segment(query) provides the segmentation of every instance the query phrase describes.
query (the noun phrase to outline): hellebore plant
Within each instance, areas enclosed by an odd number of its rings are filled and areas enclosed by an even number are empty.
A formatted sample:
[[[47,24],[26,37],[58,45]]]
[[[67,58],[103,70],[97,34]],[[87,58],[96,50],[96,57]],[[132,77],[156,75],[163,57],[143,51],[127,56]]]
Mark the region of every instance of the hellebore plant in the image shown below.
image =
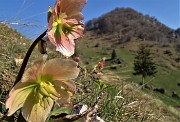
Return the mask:
[[[77,63],[71,60],[65,60],[58,58],[52,59],[47,61],[44,57],[43,59],[36,61],[31,67],[26,70],[20,82],[18,82],[10,92],[9,97],[6,102],[6,108],[8,108],[8,116],[10,116],[22,107],[22,114],[26,121],[33,122],[45,122],[53,106],[54,102],[59,105],[62,106],[65,104],[69,104],[71,96],[75,93],[76,89],[73,81],[72,80],[76,78],[79,74],[79,70],[77,66]]]
[[[55,103],[61,107],[65,106],[70,105],[70,100],[72,96],[76,91],[75,85],[73,81],[77,77],[79,73],[79,69],[77,63],[77,62],[71,60],[65,59],[56,58],[48,60],[46,55],[41,59],[34,62],[34,64],[25,71],[26,66],[30,56],[33,50],[37,44],[41,54],[47,54],[46,47],[46,45],[42,38],[47,34],[50,41],[56,46],[56,50],[62,53],[64,56],[69,57],[74,54],[74,50],[75,46],[74,40],[77,39],[83,35],[84,25],[81,21],[83,18],[81,11],[87,1],[88,0],[57,0],[54,9],[50,8],[48,12],[48,29],[41,34],[32,44],[28,50],[24,59],[21,67],[13,87],[9,94],[9,96],[6,102],[6,107],[8,110],[8,116],[13,115],[18,109],[22,108],[22,114],[26,121],[31,122],[45,122],[51,111]]]
[[[48,32],[47,32],[49,39],[56,47],[56,51],[57,51],[61,52],[64,56],[69,57],[74,54],[74,50],[75,46],[74,40],[77,39],[83,35],[84,28],[84,24],[80,21],[84,18],[81,12],[82,8],[83,8],[87,1],[88,0],[57,0],[53,11],[48,21]],[[50,10],[51,12],[51,9]]]

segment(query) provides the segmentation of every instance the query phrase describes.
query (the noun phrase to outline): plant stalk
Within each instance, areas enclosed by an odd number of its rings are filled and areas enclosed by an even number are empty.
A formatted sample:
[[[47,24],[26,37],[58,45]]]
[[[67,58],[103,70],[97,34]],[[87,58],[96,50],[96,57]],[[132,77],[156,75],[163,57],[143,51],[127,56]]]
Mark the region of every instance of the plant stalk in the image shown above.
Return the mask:
[[[28,50],[25,56],[22,64],[17,76],[15,81],[13,87],[17,84],[17,81],[18,83],[21,79],[25,70],[26,66],[31,54],[35,47],[38,43],[46,34],[47,30],[46,30],[38,37],[37,37]]]

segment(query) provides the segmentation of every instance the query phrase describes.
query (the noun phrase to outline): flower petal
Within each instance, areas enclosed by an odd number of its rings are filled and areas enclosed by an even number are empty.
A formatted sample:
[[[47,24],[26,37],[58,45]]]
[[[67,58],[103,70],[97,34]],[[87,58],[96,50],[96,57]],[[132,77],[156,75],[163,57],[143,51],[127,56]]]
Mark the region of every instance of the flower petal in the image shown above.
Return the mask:
[[[74,40],[74,39],[69,40],[62,31],[62,34],[60,35],[54,35],[52,31],[52,30],[47,33],[50,41],[56,46],[56,51],[57,51],[61,52],[64,56],[69,57],[74,54],[75,45]]]
[[[52,81],[51,83],[53,84],[57,92],[60,94],[61,98],[62,99],[60,99],[56,102],[61,105],[65,104],[69,104],[70,102],[70,100],[74,92],[75,94],[76,90],[76,87],[73,81]]]
[[[54,35],[52,30],[48,31],[50,32],[47,32],[49,40],[52,44],[56,46],[56,40],[54,39]]]
[[[71,80],[65,81],[61,81],[55,80],[57,81],[53,81],[51,82],[54,86],[57,92],[58,92],[59,94],[58,89],[62,87],[68,91],[74,93],[76,92],[76,88],[75,83]]]
[[[82,13],[80,12],[76,12],[76,13],[69,15],[71,16],[66,17],[66,19],[74,19],[74,18],[79,21],[84,19],[84,17]]]
[[[82,37],[84,29],[85,28],[81,26],[83,25],[78,25],[80,26],[76,26],[74,29],[74,31],[72,31],[72,33],[68,35],[68,38],[71,40],[78,39],[76,38]]]
[[[55,15],[54,16],[54,11],[49,19],[48,26],[48,30],[51,30],[52,29],[53,21],[55,19],[53,19]]]
[[[79,68],[76,66],[78,66],[77,63],[71,60],[66,60],[58,58],[54,59],[52,59],[47,61],[45,64],[44,68],[42,72],[42,80],[43,78],[43,77],[50,76],[52,77],[52,80],[67,80],[74,79],[78,76],[79,72]]]
[[[10,90],[9,97],[6,102],[6,108],[9,109],[8,114],[8,116],[10,116],[20,108],[21,108],[25,100],[36,84],[35,84],[28,82],[18,82],[12,90],[11,91]]]
[[[60,8],[61,8],[61,12],[63,12],[67,14],[67,16],[72,16],[76,14],[78,15],[78,14],[81,16],[76,16],[78,17],[73,19],[77,19],[79,21],[83,19],[83,18],[82,14],[79,14],[79,13],[83,8],[84,6],[87,2],[87,0],[61,0],[60,5],[59,9]]]
[[[21,82],[32,82],[32,81],[36,80],[37,76],[41,73],[43,67],[46,59],[47,57],[44,58],[44,56],[42,59],[35,61],[33,65],[26,70],[23,75]]]
[[[70,101],[73,94],[63,89],[59,89],[59,92],[62,98],[57,100],[56,102],[60,105],[63,106],[71,103],[70,102]]]
[[[73,55],[74,53],[75,48],[75,44],[73,38],[72,40],[68,40],[66,36],[63,34],[62,33],[61,38],[62,41],[57,45],[56,50],[57,51],[61,52],[64,56],[69,57]]]
[[[54,103],[52,99],[48,97],[42,97],[40,100],[39,97],[35,97],[33,91],[27,98],[23,106],[22,110],[22,114],[25,119],[27,120],[25,121],[34,122],[45,122],[47,118],[50,113],[52,106],[53,108],[53,103]]]

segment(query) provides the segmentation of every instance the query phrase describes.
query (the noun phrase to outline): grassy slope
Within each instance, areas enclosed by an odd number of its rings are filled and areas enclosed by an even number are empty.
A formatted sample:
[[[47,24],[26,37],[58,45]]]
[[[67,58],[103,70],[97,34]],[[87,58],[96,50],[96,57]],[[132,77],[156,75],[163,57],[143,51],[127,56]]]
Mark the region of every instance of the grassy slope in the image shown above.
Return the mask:
[[[152,97],[147,95],[142,92],[134,85],[129,84],[129,82],[125,83],[122,87],[122,79],[129,80],[128,77],[131,78],[133,54],[125,48],[115,47],[117,50],[117,55],[122,57],[125,62],[123,66],[115,64],[112,65],[117,65],[118,69],[114,73],[118,74],[118,80],[113,80],[112,76],[113,77],[117,77],[113,73],[107,76],[108,80],[114,84],[119,88],[107,90],[108,94],[111,99],[108,99],[104,102],[106,103],[101,110],[103,119],[107,120],[107,121],[112,119],[115,121],[123,120],[124,121],[128,120],[137,121],[142,121],[142,118],[144,118],[144,121],[149,120],[160,120],[164,122],[166,120],[169,122],[173,122],[178,121],[178,115],[177,111],[172,108],[170,109],[165,105],[157,100],[153,99]],[[19,67],[15,65],[14,58],[23,58],[25,53],[31,42],[25,38],[15,31],[11,29],[6,26],[0,24],[0,27],[3,28],[0,32],[0,39],[1,45],[0,52],[1,50],[0,57],[1,64],[0,67],[0,73],[1,77],[0,81],[1,87],[1,92],[5,92],[10,89],[19,69]],[[83,60],[87,65],[84,65],[90,69],[92,69],[92,65],[96,64],[100,58],[105,57],[110,58],[111,53],[113,45],[109,45],[106,41],[101,41],[101,38],[92,39],[94,37],[87,33],[83,39],[78,42],[77,46]],[[114,99],[119,93],[122,89],[124,90],[123,94],[120,94],[126,99],[122,101],[118,101]],[[93,93],[88,93],[89,99],[86,101],[92,103],[95,98]],[[34,59],[38,57],[37,50],[35,50],[30,60]],[[112,64],[108,62],[105,68],[108,71]],[[137,101],[135,105],[134,104],[130,110],[128,105],[135,101]],[[6,96],[1,97],[1,102],[4,102]],[[51,52],[49,53],[54,57],[58,55]],[[101,47],[94,47],[98,42]],[[107,102],[111,104],[108,109]],[[141,108],[140,112],[136,107]],[[123,108],[119,105],[123,103]],[[120,108],[117,110],[117,104]],[[161,119],[157,118],[163,116]],[[82,97],[82,94],[79,95]],[[128,118],[131,117],[131,119]],[[138,77],[137,80],[138,82]]]
[[[10,85],[11,86],[17,72],[18,72],[19,69],[20,68],[15,66],[14,58],[23,58],[24,54],[24,52],[27,48],[27,44],[28,46],[30,43],[28,40],[21,36],[21,35],[11,28],[5,25],[0,23],[0,45],[1,43],[0,50],[0,60],[1,66],[0,64],[0,69],[1,79],[0,77],[1,90],[5,91],[9,90]],[[6,84],[2,82],[7,82],[7,84]]]
[[[111,56],[112,49],[116,49],[117,57],[121,59],[124,63],[121,65],[115,63],[111,63],[111,61],[107,61],[106,64],[106,69],[112,70],[111,67],[116,65],[116,70],[113,70],[114,72],[124,80],[128,81],[132,81],[138,83],[142,82],[141,81],[141,77],[139,76],[134,76],[132,75],[133,69],[133,62],[135,51],[138,49],[139,41],[134,39],[132,41],[122,45],[115,45],[116,41],[116,37],[115,35],[111,36],[105,35],[97,37],[92,32],[88,32],[83,39],[77,42],[78,44],[79,52],[83,60],[91,65],[95,62],[97,63],[98,60],[103,57],[110,58]],[[157,73],[155,78],[148,77],[145,79],[147,83],[151,85],[155,88],[161,88],[165,89],[165,94],[153,93],[155,92],[149,90],[150,94],[156,96],[162,100],[169,105],[176,106],[180,105],[180,100],[171,97],[172,93],[173,92],[177,93],[180,97],[180,93],[179,86],[176,84],[180,82],[180,70],[176,67],[180,64],[174,61],[174,60],[178,55],[176,51],[174,49],[173,45],[171,44],[167,47],[163,47],[159,44],[154,42],[150,42],[146,41],[147,42],[142,42],[140,43],[145,43],[151,45],[149,48],[150,48],[152,53],[154,53],[155,61],[157,63],[158,73]],[[167,50],[170,50],[172,54],[171,57],[163,53]]]

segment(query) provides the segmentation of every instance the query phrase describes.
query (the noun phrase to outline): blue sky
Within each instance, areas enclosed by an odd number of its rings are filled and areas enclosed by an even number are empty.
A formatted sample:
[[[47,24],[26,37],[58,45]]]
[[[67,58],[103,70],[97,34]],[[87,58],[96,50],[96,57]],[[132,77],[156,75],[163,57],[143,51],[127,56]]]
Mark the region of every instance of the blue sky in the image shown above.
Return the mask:
[[[161,22],[169,27],[173,29],[177,29],[180,25],[180,0],[88,0],[88,1],[84,9],[83,8],[83,13],[85,17],[85,22],[90,19],[95,18],[112,10],[115,8],[120,7],[129,7],[134,9],[141,13],[151,15],[149,16],[154,16]],[[0,0],[0,21],[14,22],[18,22],[20,24],[12,26],[15,28],[26,36],[32,39],[36,38],[42,31],[46,29],[44,26],[48,25],[47,24],[46,18],[48,6],[54,6],[55,0]],[[25,25],[22,24],[25,23]]]

